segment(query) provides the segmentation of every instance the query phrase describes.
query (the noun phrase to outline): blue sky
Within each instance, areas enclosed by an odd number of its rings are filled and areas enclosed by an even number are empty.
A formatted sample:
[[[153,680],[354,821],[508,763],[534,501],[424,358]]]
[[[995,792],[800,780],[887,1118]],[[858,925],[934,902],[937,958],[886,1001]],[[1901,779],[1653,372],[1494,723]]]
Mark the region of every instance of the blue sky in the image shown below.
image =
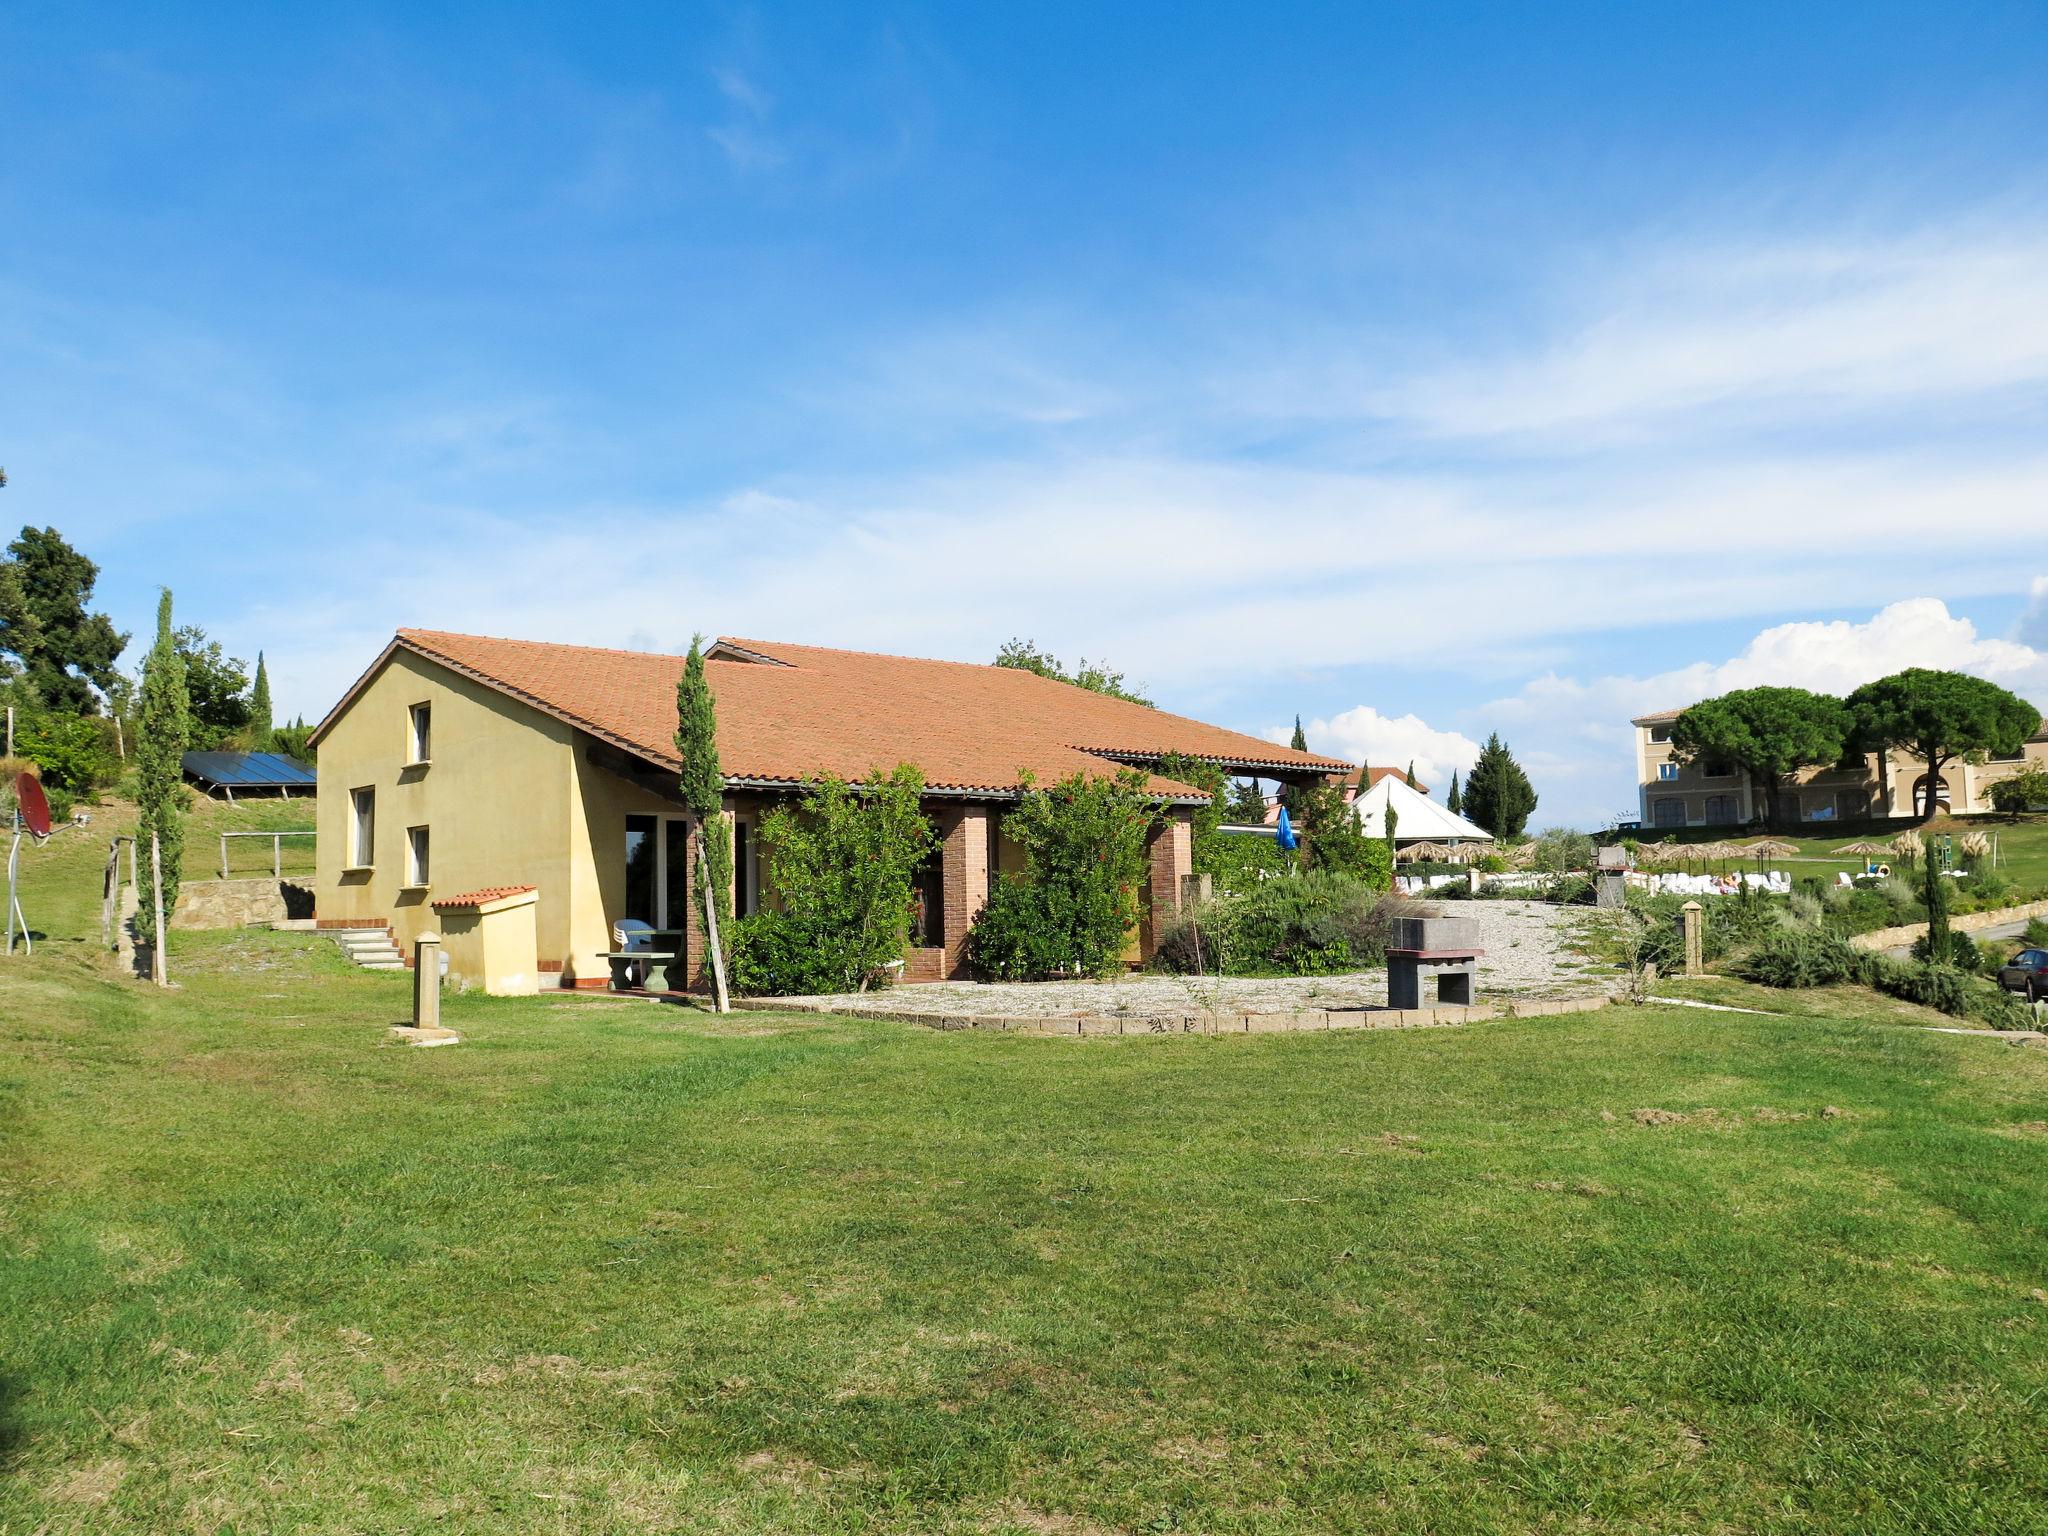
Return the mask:
[[[54,523],[102,563],[105,604],[140,631],[159,583],[236,654],[268,653],[281,706],[316,717],[400,623],[670,649],[697,630],[981,659],[1012,634],[1123,666],[1167,705],[1262,733],[1306,717],[1315,746],[1443,773],[1495,728],[1530,762],[1547,822],[1592,821],[1633,807],[1626,715],[1746,681],[1842,686],[1909,662],[1973,667],[2048,701],[2048,13],[2041,6],[496,6],[480,7],[11,6],[0,19],[0,523]]]

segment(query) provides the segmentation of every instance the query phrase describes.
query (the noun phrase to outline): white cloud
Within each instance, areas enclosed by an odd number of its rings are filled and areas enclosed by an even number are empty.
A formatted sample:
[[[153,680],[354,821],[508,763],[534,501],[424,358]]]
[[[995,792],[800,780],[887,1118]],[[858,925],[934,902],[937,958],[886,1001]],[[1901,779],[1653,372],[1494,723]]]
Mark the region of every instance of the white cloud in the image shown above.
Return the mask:
[[[1304,722],[1303,729],[1310,751],[1382,767],[1407,768],[1412,764],[1416,778],[1441,800],[1452,772],[1466,773],[1480,752],[1479,744],[1458,732],[1436,729],[1413,713],[1390,718],[1368,705],[1359,705],[1327,719],[1319,718]],[[1291,739],[1291,727],[1267,727],[1262,734],[1269,740],[1283,745]]]

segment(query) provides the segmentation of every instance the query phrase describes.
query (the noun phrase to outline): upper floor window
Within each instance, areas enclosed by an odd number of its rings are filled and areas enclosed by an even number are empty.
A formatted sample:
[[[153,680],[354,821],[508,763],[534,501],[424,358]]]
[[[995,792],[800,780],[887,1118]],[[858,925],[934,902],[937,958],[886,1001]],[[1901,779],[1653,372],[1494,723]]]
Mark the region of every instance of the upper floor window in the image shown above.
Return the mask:
[[[1702,765],[1701,771],[1705,776],[1719,778],[1732,777],[1735,771],[1734,766],[1726,760],[1708,759]]]
[[[1675,762],[1668,761],[1658,764],[1658,777],[1660,781],[1674,781],[1678,779],[1680,772],[1680,766]]]
[[[351,804],[352,818],[349,866],[356,868],[370,868],[374,863],[374,838],[375,790],[369,786],[351,790]]]
[[[407,765],[428,763],[431,759],[431,706],[426,702],[412,704],[409,711],[407,746]]]
[[[430,883],[429,860],[429,828],[425,826],[415,826],[407,829],[407,858],[406,885],[416,887],[425,887]]]
[[[1667,723],[1650,727],[1649,738],[1652,743],[1666,743],[1670,741],[1672,733],[1672,727]]]

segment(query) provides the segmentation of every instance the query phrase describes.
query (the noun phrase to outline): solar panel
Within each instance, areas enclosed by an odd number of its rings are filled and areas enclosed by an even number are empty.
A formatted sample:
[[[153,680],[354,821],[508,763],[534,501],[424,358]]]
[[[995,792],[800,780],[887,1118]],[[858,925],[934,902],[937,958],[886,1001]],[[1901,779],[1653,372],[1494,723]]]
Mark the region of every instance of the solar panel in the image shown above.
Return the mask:
[[[210,785],[229,788],[314,788],[318,781],[313,767],[283,754],[206,751],[185,753],[180,762],[185,773]]]

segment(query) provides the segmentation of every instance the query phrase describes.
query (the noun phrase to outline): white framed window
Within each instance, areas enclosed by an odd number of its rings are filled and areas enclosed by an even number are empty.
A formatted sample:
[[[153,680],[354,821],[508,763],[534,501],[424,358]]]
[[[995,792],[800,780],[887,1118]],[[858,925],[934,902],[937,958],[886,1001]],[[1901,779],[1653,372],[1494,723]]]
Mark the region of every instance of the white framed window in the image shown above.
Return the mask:
[[[429,827],[422,825],[407,828],[406,886],[422,888],[430,883],[430,846]]]
[[[1666,761],[1658,765],[1658,777],[1660,781],[1667,782],[1675,781],[1679,778],[1680,768],[1676,761]]]
[[[374,863],[375,791],[373,787],[362,787],[351,790],[351,836],[349,866],[353,868],[371,868]]]
[[[1649,733],[1649,740],[1654,743],[1666,743],[1671,739],[1672,729],[1668,723],[1651,727]]]
[[[425,701],[411,705],[408,714],[407,741],[407,766],[423,765],[431,762],[431,705]]]

